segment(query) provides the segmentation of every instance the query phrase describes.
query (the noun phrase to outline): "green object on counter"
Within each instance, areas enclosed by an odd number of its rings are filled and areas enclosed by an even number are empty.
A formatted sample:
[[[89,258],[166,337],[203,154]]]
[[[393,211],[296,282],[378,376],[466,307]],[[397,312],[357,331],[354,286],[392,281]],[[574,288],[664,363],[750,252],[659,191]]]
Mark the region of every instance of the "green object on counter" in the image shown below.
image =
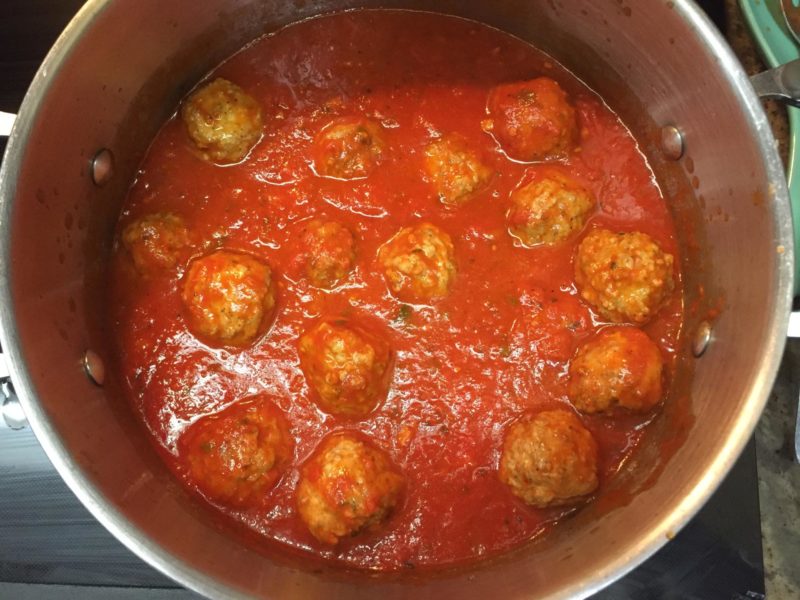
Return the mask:
[[[743,14],[765,60],[769,67],[773,68],[793,60],[800,58],[800,48],[786,27],[780,8],[780,0],[739,0]],[[800,294],[800,157],[798,153],[798,134],[800,134],[800,108],[787,107],[790,131],[789,157],[787,167],[787,176],[794,226],[795,262],[794,295]]]

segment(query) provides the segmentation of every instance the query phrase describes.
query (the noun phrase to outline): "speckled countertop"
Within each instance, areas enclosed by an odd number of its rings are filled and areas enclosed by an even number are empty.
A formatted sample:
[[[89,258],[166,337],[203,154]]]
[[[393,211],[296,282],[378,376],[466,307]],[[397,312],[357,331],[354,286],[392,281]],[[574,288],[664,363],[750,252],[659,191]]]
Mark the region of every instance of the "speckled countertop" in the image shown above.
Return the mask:
[[[756,432],[756,438],[765,575],[768,600],[800,599],[800,465],[795,464],[793,457],[795,420],[800,388],[800,338],[788,342],[777,381]],[[765,69],[743,18],[736,0],[726,0],[729,42],[749,73],[753,74]],[[787,156],[789,133],[785,107],[768,100],[765,104],[784,162]]]

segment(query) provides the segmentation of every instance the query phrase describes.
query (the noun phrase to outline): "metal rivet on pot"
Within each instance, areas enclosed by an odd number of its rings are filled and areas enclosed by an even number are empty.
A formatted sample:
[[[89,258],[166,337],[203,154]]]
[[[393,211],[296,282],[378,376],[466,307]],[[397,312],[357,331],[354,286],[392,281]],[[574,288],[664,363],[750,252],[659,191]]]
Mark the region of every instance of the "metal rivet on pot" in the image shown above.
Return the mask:
[[[93,182],[99,186],[106,184],[111,178],[113,174],[114,164],[114,158],[111,151],[104,148],[97,152],[91,162],[91,174]]]
[[[87,375],[93,382],[99,386],[103,386],[105,375],[105,370],[103,362],[99,355],[91,350],[87,350],[84,357],[84,368]]]
[[[711,339],[712,329],[710,324],[706,321],[702,321],[698,326],[697,330],[696,330],[692,344],[692,352],[695,357],[700,357],[705,351]]]
[[[683,137],[679,129],[669,124],[661,129],[661,147],[666,157],[673,160],[677,160],[681,158],[684,152],[684,144]]]

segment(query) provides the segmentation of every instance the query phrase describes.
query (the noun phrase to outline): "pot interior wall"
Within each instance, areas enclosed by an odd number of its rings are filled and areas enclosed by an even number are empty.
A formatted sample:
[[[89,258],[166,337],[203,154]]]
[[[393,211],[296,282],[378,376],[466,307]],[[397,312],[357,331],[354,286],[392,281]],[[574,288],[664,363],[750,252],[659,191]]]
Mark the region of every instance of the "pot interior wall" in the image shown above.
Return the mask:
[[[273,597],[327,596],[345,594],[401,596],[407,594],[406,579],[382,580],[363,575],[311,574],[302,564],[218,523],[171,478],[146,439],[142,426],[123,399],[111,368],[104,388],[95,387],[83,374],[80,358],[89,347],[111,362],[104,317],[104,267],[120,205],[150,140],[181,98],[208,70],[249,40],[289,22],[323,12],[369,4],[355,1],[187,0],[90,1],[53,52],[33,88],[44,96],[26,100],[17,141],[10,146],[22,159],[13,202],[5,207],[6,274],[13,300],[4,313],[5,341],[14,345],[12,356],[19,391],[46,449],[73,488],[111,530],[164,571],[209,594],[238,592]],[[711,492],[749,436],[772,381],[783,340],[775,334],[788,307],[791,252],[780,170],[763,155],[756,135],[765,125],[763,114],[744,107],[725,74],[726,65],[696,31],[706,25],[688,22],[684,2],[625,3],[615,0],[393,1],[379,5],[425,9],[471,17],[518,35],[553,55],[600,92],[636,133],[680,221],[688,298],[720,299],[712,290],[724,290],[724,311],[715,324],[714,344],[695,366],[690,396],[677,393],[650,434],[649,447],[624,468],[616,498],[627,492],[623,506],[601,500],[580,512],[542,542],[481,568],[441,574],[426,581],[430,595],[466,597],[584,594],[623,572],[673,534]],[[657,142],[660,125],[676,123],[684,133],[688,155],[675,164],[661,158]],[[103,188],[92,184],[87,166],[96,149],[110,147],[116,158],[115,177]],[[677,451],[664,465],[657,449],[671,444]],[[704,315],[702,302],[689,318],[688,333]]]

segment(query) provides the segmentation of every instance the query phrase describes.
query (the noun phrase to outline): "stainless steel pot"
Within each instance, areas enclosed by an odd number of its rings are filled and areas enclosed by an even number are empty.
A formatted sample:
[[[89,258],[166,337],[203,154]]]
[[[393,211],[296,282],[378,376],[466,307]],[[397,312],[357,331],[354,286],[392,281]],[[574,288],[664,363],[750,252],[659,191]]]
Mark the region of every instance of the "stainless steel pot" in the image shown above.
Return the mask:
[[[789,201],[780,160],[765,116],[746,75],[711,23],[689,0],[633,2],[621,0],[387,0],[379,3],[354,0],[90,0],[61,36],[40,69],[20,111],[0,174],[0,295],[2,338],[14,383],[28,419],[52,462],[78,497],[109,530],[143,559],[189,588],[212,597],[403,597],[409,595],[468,598],[577,597],[589,595],[627,572],[657,550],[689,520],[719,484],[751,435],[771,387],[783,349],[792,295],[793,247]],[[555,56],[600,92],[631,126],[650,158],[681,224],[687,299],[724,299],[724,311],[713,324],[713,340],[700,360],[687,356],[678,379],[691,385],[690,419],[682,418],[681,395],[676,393],[650,433],[647,447],[619,473],[617,488],[564,523],[546,539],[496,561],[422,577],[407,574],[390,577],[316,570],[217,521],[173,480],[147,440],[138,419],[122,399],[113,371],[107,368],[102,387],[92,383],[83,370],[86,350],[96,353],[90,365],[96,380],[109,353],[104,316],[104,268],[119,207],[150,140],[185,92],[214,65],[253,38],[295,20],[338,9],[377,5],[432,10],[476,19],[518,35]],[[703,312],[691,314],[685,336],[702,335]],[[675,447],[670,460],[661,459],[660,447]],[[92,160],[104,147],[115,159]],[[688,183],[698,177],[696,192]]]

